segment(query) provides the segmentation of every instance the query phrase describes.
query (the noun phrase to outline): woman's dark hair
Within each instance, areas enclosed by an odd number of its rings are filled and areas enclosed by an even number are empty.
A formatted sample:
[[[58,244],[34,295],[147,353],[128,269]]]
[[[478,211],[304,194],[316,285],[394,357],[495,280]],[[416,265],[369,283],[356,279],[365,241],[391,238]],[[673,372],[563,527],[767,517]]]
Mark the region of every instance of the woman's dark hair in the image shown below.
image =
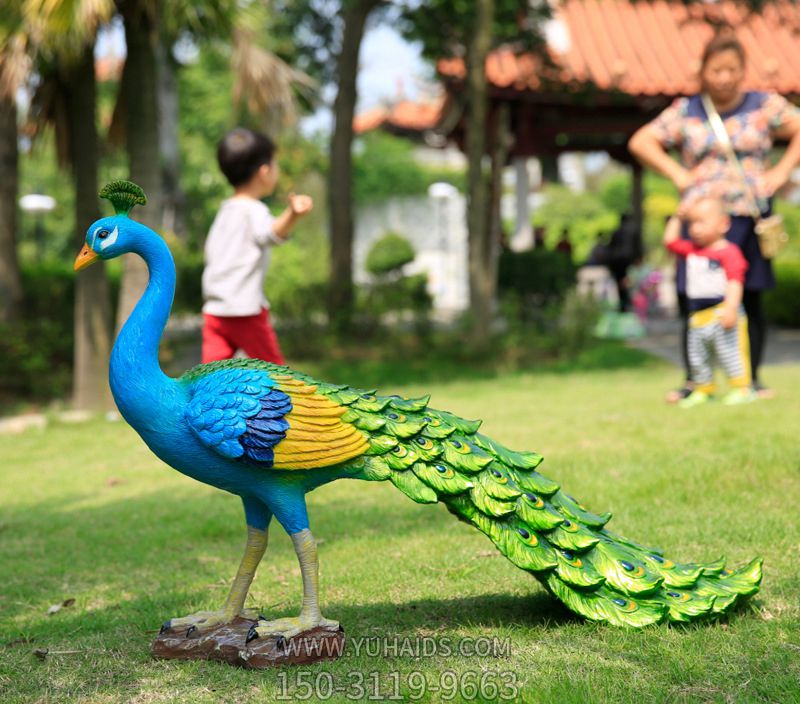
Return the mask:
[[[743,67],[746,63],[746,53],[742,45],[731,29],[724,29],[718,31],[709,41],[706,45],[703,52],[701,60],[701,71],[705,69],[709,60],[715,55],[727,51],[732,51],[736,53],[740,60]]]
[[[263,134],[246,128],[236,128],[228,133],[219,143],[217,149],[217,157],[220,168],[231,185],[235,187],[247,183],[261,166],[271,163],[277,148],[270,138]]]

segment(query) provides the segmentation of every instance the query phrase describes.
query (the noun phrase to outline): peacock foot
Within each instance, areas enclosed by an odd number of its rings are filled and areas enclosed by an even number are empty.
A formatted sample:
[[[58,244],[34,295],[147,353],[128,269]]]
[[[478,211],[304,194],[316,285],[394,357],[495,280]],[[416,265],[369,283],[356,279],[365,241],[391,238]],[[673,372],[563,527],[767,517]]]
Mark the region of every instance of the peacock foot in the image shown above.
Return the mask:
[[[167,621],[161,626],[161,633],[171,630],[181,630],[185,628],[187,637],[197,632],[205,632],[217,626],[231,623],[237,616],[249,620],[258,621],[263,618],[257,609],[243,609],[238,613],[222,609],[217,611],[202,611],[183,617],[174,618]]]
[[[264,638],[278,636],[280,643],[281,638],[288,639],[307,631],[318,628],[334,632],[342,630],[339,622],[325,618],[320,615],[312,616],[304,613],[297,617],[286,617],[270,621],[260,620],[252,626],[247,638],[247,642],[259,638]]]

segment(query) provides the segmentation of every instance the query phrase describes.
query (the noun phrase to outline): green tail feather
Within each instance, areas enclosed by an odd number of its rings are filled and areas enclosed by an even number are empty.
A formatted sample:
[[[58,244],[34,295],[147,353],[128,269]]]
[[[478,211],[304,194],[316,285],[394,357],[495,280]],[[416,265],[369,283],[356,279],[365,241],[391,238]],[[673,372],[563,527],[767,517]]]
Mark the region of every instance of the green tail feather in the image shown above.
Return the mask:
[[[514,452],[478,432],[480,423],[427,407],[428,398],[376,397],[375,392],[325,384],[286,368],[249,360],[271,371],[288,374],[317,387],[318,392],[347,408],[342,418],[368,435],[369,448],[364,455],[341,466],[346,476],[374,481],[388,480],[413,500],[420,503],[443,502],[450,512],[484,533],[512,563],[534,575],[551,593],[574,612],[590,620],[630,627],[640,627],[664,621],[687,622],[728,611],[739,599],[757,593],[762,576],[760,558],[734,571],[727,570],[722,559],[706,564],[678,564],[665,557],[660,549],[647,547],[604,529],[611,514],[595,514],[560,489],[559,485],[536,471],[543,458],[535,452]]]
[[[349,407],[344,418],[370,435],[369,458],[352,461],[348,474],[363,479],[388,479],[408,496],[419,503],[443,502],[452,513],[484,533],[513,564],[533,574],[549,591],[573,611],[586,618],[619,626],[640,627],[664,621],[687,622],[729,610],[740,598],[757,592],[761,579],[761,560],[756,560],[736,571],[724,570],[724,559],[707,564],[677,564],[664,557],[660,549],[647,547],[604,529],[612,515],[594,513],[560,489],[558,484],[535,471],[543,459],[535,452],[514,452],[476,431],[480,424],[426,407],[427,397],[419,399],[380,398],[373,393],[330,391],[320,384],[320,392]]]

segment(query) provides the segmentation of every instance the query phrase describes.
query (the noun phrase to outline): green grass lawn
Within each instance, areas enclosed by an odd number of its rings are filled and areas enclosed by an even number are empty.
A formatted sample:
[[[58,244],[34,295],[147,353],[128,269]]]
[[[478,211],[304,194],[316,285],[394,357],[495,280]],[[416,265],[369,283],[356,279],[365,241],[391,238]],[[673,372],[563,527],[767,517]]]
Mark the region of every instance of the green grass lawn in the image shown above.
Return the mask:
[[[211,662],[157,662],[149,657],[150,644],[162,620],[220,605],[239,560],[245,532],[239,499],[181,476],[155,459],[135,434],[123,424],[52,425],[45,431],[0,438],[0,702],[271,702],[284,692],[302,696],[309,680],[324,699],[329,685],[347,688],[330,701],[353,699],[361,673],[365,695],[422,694],[423,700],[446,700],[456,677],[456,701],[471,696],[470,677],[500,684],[500,673],[513,673],[522,700],[534,702],[652,702],[739,701],[792,702],[800,700],[800,614],[798,437],[800,366],[767,369],[766,380],[781,392],[777,400],[732,408],[717,406],[684,411],[662,404],[663,392],[677,380],[675,370],[656,364],[633,369],[597,372],[522,374],[382,389],[406,394],[433,393],[431,405],[484,421],[483,431],[511,447],[543,452],[543,470],[593,510],[614,512],[610,530],[665,549],[669,558],[706,561],[724,554],[735,564],[761,554],[766,560],[762,591],[727,619],[684,627],[656,626],[637,632],[583,622],[560,606],[533,578],[507,562],[483,535],[454,519],[442,506],[417,506],[389,484],[338,481],[308,496],[312,528],[320,543],[323,613],[342,622],[353,643],[433,642],[441,652],[419,659],[400,650],[377,657],[349,649],[338,662],[294,669],[246,671]],[[300,598],[300,578],[289,538],[273,523],[269,549],[251,592],[250,603],[276,616],[295,614]],[[494,639],[509,651],[498,657],[442,654],[443,643],[478,643],[477,638]],[[48,617],[48,607],[71,597],[75,603]],[[32,651],[46,648],[52,653],[40,661]]]

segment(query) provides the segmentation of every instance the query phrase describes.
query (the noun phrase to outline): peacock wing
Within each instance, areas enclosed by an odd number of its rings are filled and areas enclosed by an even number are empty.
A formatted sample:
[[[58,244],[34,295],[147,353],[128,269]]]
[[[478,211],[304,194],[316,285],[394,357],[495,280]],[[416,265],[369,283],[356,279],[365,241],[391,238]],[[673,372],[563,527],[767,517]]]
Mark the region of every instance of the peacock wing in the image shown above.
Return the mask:
[[[192,432],[202,444],[226,458],[247,461],[268,467],[273,466],[274,449],[286,436],[289,426],[286,417],[292,410],[291,398],[279,389],[266,370],[255,367],[236,366],[223,363],[212,363],[195,369],[185,375],[184,381],[188,381],[190,399],[185,410],[185,418]]]
[[[363,453],[368,447],[366,437],[355,426],[342,420],[347,408],[318,391],[317,386],[308,379],[285,368],[259,360],[243,359],[206,364],[187,372],[183,380],[189,385],[190,399],[185,415],[189,427],[202,443],[224,457],[276,469],[307,469],[331,466],[351,459]]]

